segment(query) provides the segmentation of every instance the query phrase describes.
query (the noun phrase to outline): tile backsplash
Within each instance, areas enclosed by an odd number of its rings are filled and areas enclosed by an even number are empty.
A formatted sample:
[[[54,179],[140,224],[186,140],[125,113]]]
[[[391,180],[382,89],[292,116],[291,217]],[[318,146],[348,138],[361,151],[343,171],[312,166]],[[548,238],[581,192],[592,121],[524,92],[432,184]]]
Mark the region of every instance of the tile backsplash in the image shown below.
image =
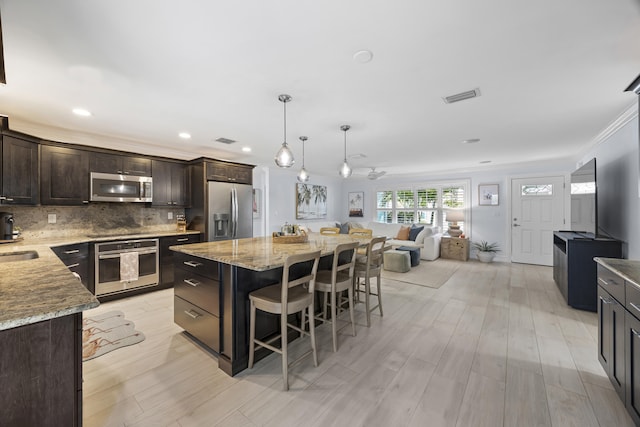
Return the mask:
[[[183,208],[159,208],[147,207],[143,204],[131,203],[91,203],[85,206],[27,206],[5,205],[0,206],[0,211],[14,213],[14,226],[20,228],[23,238],[46,238],[93,234],[124,234],[172,231],[176,229],[176,216],[185,213]],[[55,215],[55,223],[49,223],[49,219]],[[173,219],[168,219],[170,212]]]

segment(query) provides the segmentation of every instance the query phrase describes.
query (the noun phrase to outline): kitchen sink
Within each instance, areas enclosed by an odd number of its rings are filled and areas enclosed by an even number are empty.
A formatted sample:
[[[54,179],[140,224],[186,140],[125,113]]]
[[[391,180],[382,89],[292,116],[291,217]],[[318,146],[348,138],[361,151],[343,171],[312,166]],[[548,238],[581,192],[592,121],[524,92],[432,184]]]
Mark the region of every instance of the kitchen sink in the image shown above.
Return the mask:
[[[8,262],[34,259],[39,257],[37,252],[33,250],[27,251],[20,251],[0,253],[0,263],[4,262]]]

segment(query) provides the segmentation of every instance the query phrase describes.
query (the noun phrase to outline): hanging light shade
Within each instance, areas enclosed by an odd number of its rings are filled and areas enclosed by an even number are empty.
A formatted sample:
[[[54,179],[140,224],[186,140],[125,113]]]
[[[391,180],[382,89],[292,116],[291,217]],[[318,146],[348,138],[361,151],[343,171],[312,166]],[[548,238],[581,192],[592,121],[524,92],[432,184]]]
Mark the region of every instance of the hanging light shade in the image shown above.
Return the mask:
[[[299,138],[302,142],[302,154],[303,158],[302,163],[302,167],[297,177],[298,181],[303,183],[309,181],[310,176],[309,175],[305,168],[305,143],[308,139],[308,137],[306,136],[300,136]]]
[[[350,129],[350,125],[343,125],[339,128],[344,132],[344,159],[343,163],[339,169],[338,171],[339,175],[343,177],[344,178],[348,178],[352,175],[352,170],[347,161],[346,146],[346,132]]]
[[[291,101],[292,99],[290,95],[282,94],[277,98],[284,104],[284,141],[281,147],[277,153],[275,157],[275,162],[279,167],[284,168],[288,168],[292,166],[295,162],[293,155],[287,144],[286,139],[286,103]]]

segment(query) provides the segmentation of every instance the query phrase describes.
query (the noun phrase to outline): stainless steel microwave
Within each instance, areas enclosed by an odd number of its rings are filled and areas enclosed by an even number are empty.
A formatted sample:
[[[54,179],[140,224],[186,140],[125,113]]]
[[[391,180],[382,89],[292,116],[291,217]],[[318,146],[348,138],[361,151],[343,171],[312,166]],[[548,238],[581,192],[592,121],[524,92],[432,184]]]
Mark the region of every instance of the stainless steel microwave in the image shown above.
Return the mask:
[[[90,200],[95,201],[118,202],[152,202],[152,177],[135,176],[90,172]]]

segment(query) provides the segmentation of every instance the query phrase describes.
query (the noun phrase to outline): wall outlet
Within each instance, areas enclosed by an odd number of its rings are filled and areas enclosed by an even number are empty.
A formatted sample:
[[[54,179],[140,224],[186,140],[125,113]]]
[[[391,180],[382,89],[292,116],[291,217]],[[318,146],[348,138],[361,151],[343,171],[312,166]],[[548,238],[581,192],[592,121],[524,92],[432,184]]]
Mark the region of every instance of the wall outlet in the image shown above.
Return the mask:
[[[168,212],[168,216],[167,214],[168,220],[172,220],[173,218],[173,214],[172,212]]]
[[[57,222],[57,218],[56,214],[48,214],[48,223],[51,224],[55,224]]]

